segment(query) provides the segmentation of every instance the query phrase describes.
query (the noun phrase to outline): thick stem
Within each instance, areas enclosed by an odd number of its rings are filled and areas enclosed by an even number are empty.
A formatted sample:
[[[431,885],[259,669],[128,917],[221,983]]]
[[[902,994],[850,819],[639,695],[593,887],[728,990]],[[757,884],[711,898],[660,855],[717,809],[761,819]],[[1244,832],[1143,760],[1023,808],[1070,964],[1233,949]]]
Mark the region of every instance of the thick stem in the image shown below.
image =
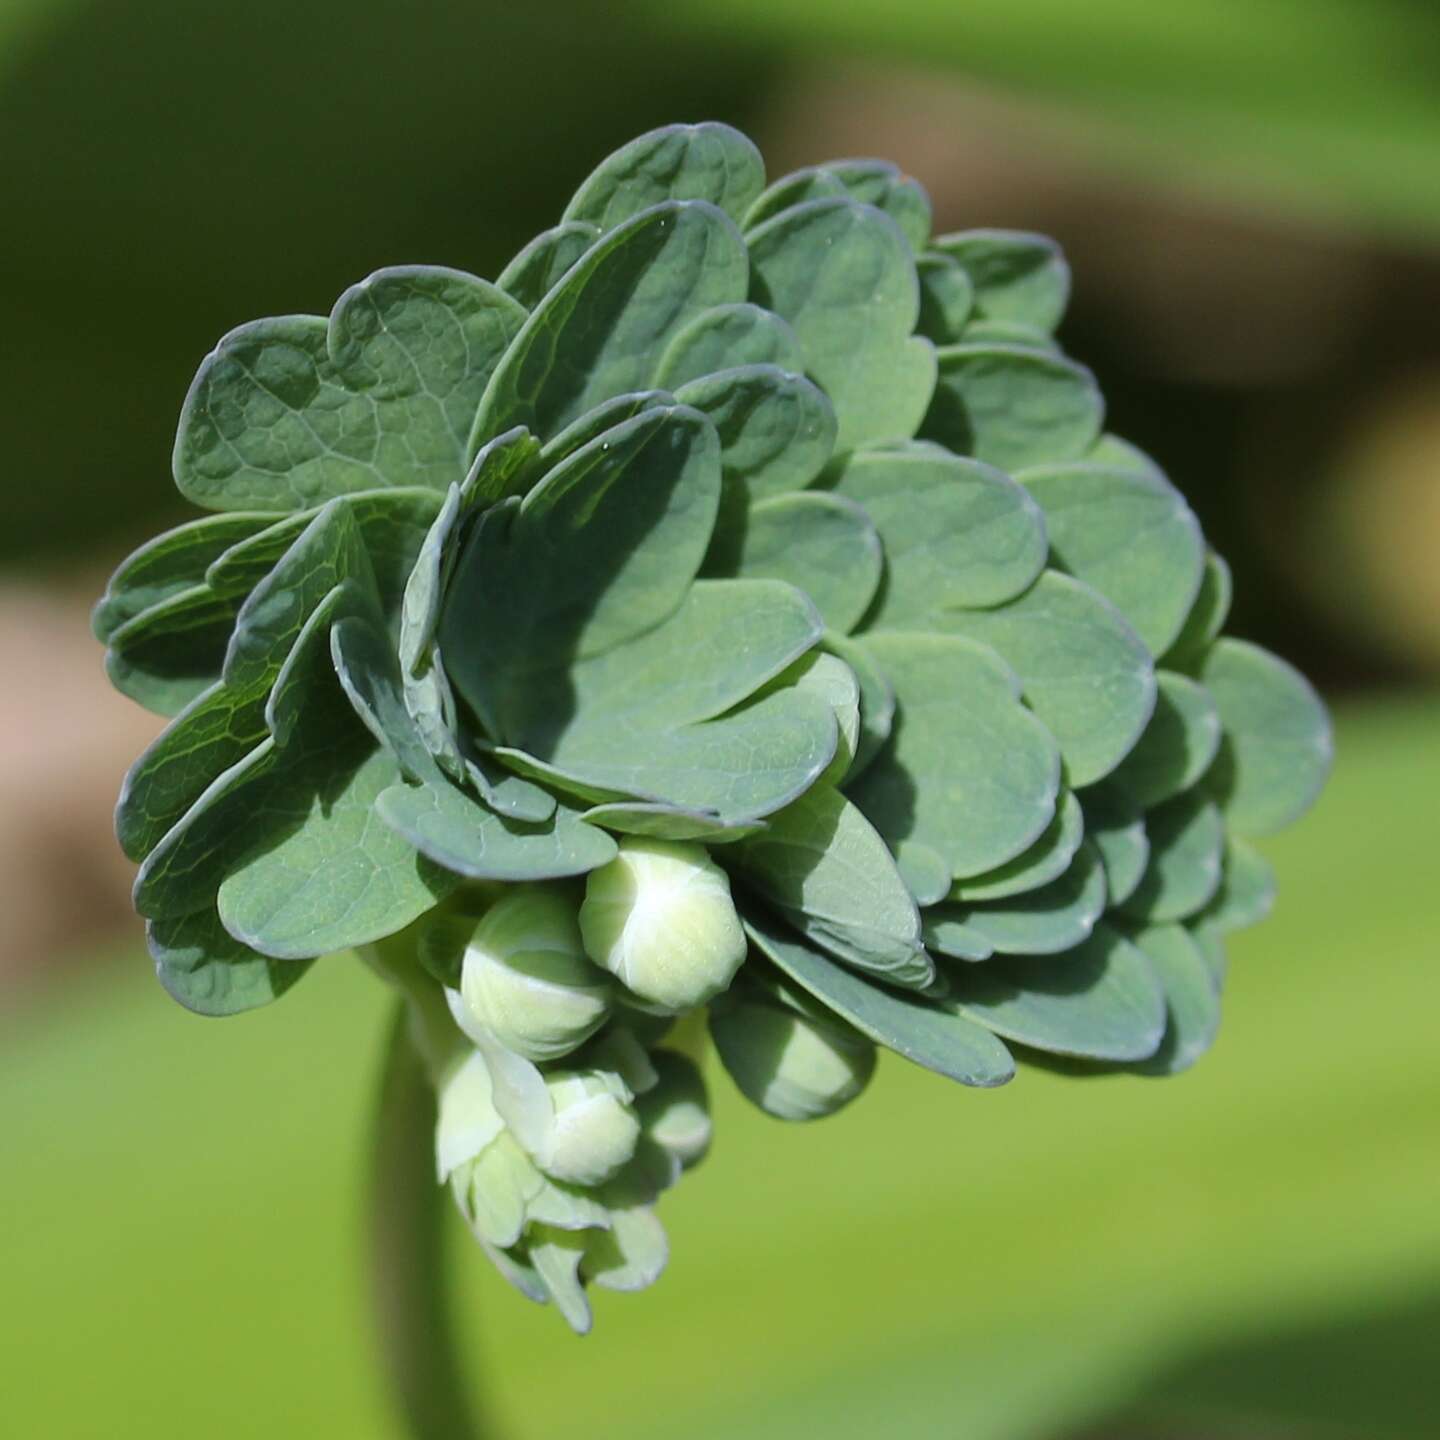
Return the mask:
[[[370,1243],[370,1266],[384,1362],[412,1440],[480,1440],[482,1432],[476,1420],[458,1356],[447,1302],[443,1249],[446,1191],[436,1183],[434,1153],[436,1105],[428,1060],[416,1045],[425,1028],[411,998],[399,1004],[389,1040],[376,1117]]]

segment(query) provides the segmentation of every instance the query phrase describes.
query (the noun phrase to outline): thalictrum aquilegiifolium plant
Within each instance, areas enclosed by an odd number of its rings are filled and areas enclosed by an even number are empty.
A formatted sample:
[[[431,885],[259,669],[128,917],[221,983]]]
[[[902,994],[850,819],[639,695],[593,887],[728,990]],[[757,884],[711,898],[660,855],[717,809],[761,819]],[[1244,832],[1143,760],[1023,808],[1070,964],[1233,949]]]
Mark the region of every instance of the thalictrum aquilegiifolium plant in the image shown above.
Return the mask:
[[[1195,1063],[1216,1036],[1229,932],[1264,918],[1273,877],[1254,841],[1293,821],[1314,800],[1331,763],[1328,719],[1308,683],[1280,658],[1224,635],[1230,573],[1159,466],[1106,428],[1098,384],[1056,341],[1070,276],[1057,245],[1038,235],[983,228],[935,236],[922,186],[881,160],[820,164],[768,183],[757,148],[729,126],[704,124],[653,131],[603,161],[559,217],[491,281],[434,265],[386,268],[343,293],[328,316],[289,316],[240,326],[204,360],[185,401],[173,455],[177,487],[208,514],[154,539],[120,565],[94,615],[115,686],[173,721],[128,773],[116,818],[161,983],[200,1014],[233,1015],[281,997],[321,955],[356,949],[404,996],[399,1035],[434,1087],[435,1168],[480,1244],[515,1286],[587,1330],[590,1287],[644,1288],[668,1257],[656,1201],[709,1149],[705,1046],[749,1100],[785,1121],[827,1116],[866,1088],[880,1046],[969,1087],[1005,1084],[1021,1059],[1084,1073],[1172,1074]]]

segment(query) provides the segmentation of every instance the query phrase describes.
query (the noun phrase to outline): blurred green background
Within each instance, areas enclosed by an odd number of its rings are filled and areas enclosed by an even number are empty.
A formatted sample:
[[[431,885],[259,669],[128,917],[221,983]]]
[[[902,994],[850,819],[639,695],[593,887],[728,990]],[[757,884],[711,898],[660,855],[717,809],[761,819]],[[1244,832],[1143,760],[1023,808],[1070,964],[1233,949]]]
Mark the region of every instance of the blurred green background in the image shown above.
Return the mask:
[[[1002,1092],[965,1092],[892,1059],[863,1104],[821,1126],[783,1131],[717,1087],[719,1141],[701,1176],[666,1201],[673,1266],[654,1293],[601,1300],[597,1332],[583,1343],[505,1289],[455,1233],[456,1307],[500,1436],[943,1436],[975,1440],[1359,1440],[1440,1435],[1440,894],[1433,882],[1440,823],[1440,9],[1428,0],[893,0],[885,6],[803,0],[528,0],[249,0],[0,0],[0,379],[7,453],[0,498],[0,951],[0,1357],[6,1434],[91,1439],[397,1434],[377,1370],[361,1266],[365,1129],[385,1021],[379,989],[342,956],[280,1007],[221,1027],[181,1013],[151,981],[107,817],[124,765],[157,724],[106,690],[84,613],[105,572],[131,544],[182,514],[167,475],[174,418],[194,367],[223,331],[257,315],[326,310],[343,287],[382,264],[422,260],[493,274],[607,150],[668,119],[726,118],[756,135],[774,170],[858,151],[894,157],[932,190],[940,229],[992,224],[1049,230],[1067,246],[1078,282],[1064,343],[1101,374],[1115,427],[1162,459],[1238,572],[1236,630],[1279,649],[1318,677],[1339,714],[1339,769],[1315,816],[1269,848],[1282,884],[1277,918],[1235,944],[1222,1043],[1199,1069],[1172,1082],[1070,1081],[1028,1070]]]

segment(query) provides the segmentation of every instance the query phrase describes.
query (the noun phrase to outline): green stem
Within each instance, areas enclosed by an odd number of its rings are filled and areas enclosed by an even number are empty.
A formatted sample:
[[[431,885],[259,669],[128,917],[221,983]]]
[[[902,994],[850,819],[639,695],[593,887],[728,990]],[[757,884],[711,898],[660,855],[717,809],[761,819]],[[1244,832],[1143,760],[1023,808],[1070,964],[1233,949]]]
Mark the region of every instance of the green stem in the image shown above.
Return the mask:
[[[435,1180],[434,1141],[436,1106],[429,1059],[421,1054],[427,1023],[412,996],[399,1005],[390,1035],[376,1117],[370,1241],[370,1268],[384,1361],[412,1440],[480,1440],[482,1433],[475,1416],[456,1346],[447,1299],[443,1245],[447,1195]]]

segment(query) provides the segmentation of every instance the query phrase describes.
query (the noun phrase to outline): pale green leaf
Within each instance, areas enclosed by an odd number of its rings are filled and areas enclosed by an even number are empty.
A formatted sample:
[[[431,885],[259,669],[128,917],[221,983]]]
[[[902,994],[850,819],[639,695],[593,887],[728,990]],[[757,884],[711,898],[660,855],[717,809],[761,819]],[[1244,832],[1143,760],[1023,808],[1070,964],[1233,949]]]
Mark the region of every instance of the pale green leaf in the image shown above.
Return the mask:
[[[710,845],[732,843],[763,831],[766,823],[761,821],[736,823],[727,822],[716,813],[653,802],[649,803],[615,801],[593,806],[580,817],[590,824],[621,833],[675,841],[700,841]]]
[[[1112,775],[1112,781],[1131,795],[1144,810],[1192,787],[1212,764],[1221,741],[1221,721],[1215,704],[1205,687],[1175,672],[1158,670],[1156,708],[1140,739]]]
[[[1151,850],[1147,867],[1135,891],[1120,907],[1126,915],[1151,923],[1179,920],[1198,913],[1215,895],[1220,883],[1225,834],[1220,812],[1199,790],[1184,792],[1147,813],[1145,824]]]
[[[993,946],[980,931],[968,923],[967,912],[959,906],[940,906],[925,910],[923,917],[923,938],[928,948],[934,952],[950,958],[971,962],[987,961],[994,953]]]
[[[897,695],[898,717],[890,743],[849,789],[852,798],[893,848],[910,838],[943,856],[956,878],[985,873],[1023,853],[1042,834],[1054,816],[1060,781],[1059,754],[1046,728],[1019,702],[1019,684],[1013,672],[989,649],[953,636],[880,632],[865,636],[864,647],[878,662]]]
[[[1085,836],[1098,852],[1106,871],[1107,889],[1111,906],[1120,906],[1133,894],[1146,870],[1150,855],[1150,844],[1141,807],[1128,792],[1109,782],[1087,788],[1080,794],[1085,826]]]
[[[895,710],[894,690],[874,658],[865,651],[863,646],[848,638],[829,632],[822,639],[823,648],[843,660],[855,677],[860,691],[859,731],[844,783],[849,785],[866,769],[888,740],[893,725]]]
[[[932,243],[935,249],[957,261],[966,270],[974,286],[978,313],[988,318],[1028,325],[1046,334],[1053,331],[1063,316],[1069,298],[1071,273],[1059,245],[1047,236],[1025,232],[990,229],[979,229],[938,236]]]
[[[782,316],[794,328],[806,355],[806,369],[831,399],[839,424],[837,447],[842,450],[913,435],[925,413],[935,384],[935,358],[930,343],[912,335],[919,311],[919,289],[909,245],[896,223],[875,209],[839,198],[810,201],[776,215],[749,232],[753,298]]]
[[[770,311],[747,302],[719,306],[695,317],[669,344],[656,370],[655,385],[670,389],[718,372],[756,365],[771,365],[787,371],[804,370],[804,356],[797,336],[785,321]]]
[[[833,492],[860,505],[877,527],[885,548],[886,576],[878,601],[866,624],[871,628],[926,628],[935,613],[959,607],[989,607],[1019,595],[1039,576],[1046,559],[1046,536],[1041,510],[1025,489],[990,466],[918,446],[853,455],[834,479]]]
[[[1061,876],[1069,867],[1085,835],[1085,817],[1079,801],[1072,791],[1066,790],[1061,795],[1054,818],[1041,835],[1027,850],[1005,865],[979,875],[954,882],[949,891],[949,899],[964,905],[1003,899],[1036,890]]]
[[[1160,1077],[1179,1073],[1191,1067],[1212,1046],[1220,1024],[1220,987],[1202,948],[1183,926],[1172,924],[1146,926],[1129,933],[1129,938],[1149,959],[1164,990],[1167,1010],[1166,1034],[1154,1056],[1129,1067],[1136,1073]]]
[[[1233,590],[1231,573],[1227,563],[1217,552],[1209,551],[1207,555],[1200,588],[1180,633],[1162,659],[1170,667],[1190,672],[1202,662],[1211,644],[1219,635],[1229,614]]]
[[[994,649],[1019,674],[1027,702],[1058,742],[1065,762],[1067,783],[1078,789],[1112,772],[1138,740],[1155,706],[1156,682],[1150,653],[1112,605],[1082,583],[1049,569],[1021,597],[992,610],[951,610],[934,616],[935,628],[974,639]]]
[[[1258,924],[1268,916],[1272,908],[1276,891],[1275,874],[1269,862],[1252,846],[1238,837],[1228,836],[1226,842],[1220,886],[1215,896],[1196,918],[1199,923],[1220,935]]]
[[[950,257],[934,250],[918,256],[916,264],[920,287],[920,311],[916,330],[939,346],[958,342],[971,315],[975,299],[974,288],[967,271]]]
[[[1224,637],[1215,643],[1200,666],[1199,677],[1218,706],[1224,732],[1216,761],[1204,779],[1204,786],[1219,802],[1231,827],[1243,835],[1267,835],[1287,826],[1305,812],[1316,799],[1330,771],[1333,757],[1333,738],[1328,714],[1310,683],[1288,663],[1250,643]]]
[[[989,342],[942,347],[937,353],[938,376],[933,399],[920,430],[921,435],[1009,471],[1081,458],[1091,447],[1100,433],[1104,402],[1089,370],[1065,358],[1020,345]]]
[[[1089,461],[1030,469],[1018,476],[1043,508],[1054,563],[1109,598],[1155,655],[1163,654],[1177,638],[1199,591],[1206,552],[1198,521],[1178,491],[1161,474],[1101,466]]]

